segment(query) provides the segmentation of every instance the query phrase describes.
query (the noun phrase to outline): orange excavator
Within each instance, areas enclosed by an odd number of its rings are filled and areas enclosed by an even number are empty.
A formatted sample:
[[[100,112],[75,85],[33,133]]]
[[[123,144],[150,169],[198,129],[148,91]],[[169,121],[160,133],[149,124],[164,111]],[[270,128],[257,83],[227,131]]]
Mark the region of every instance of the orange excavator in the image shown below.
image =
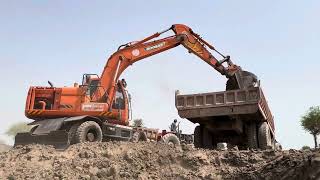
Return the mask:
[[[227,85],[227,90],[234,89],[244,89],[253,86],[256,81],[256,77],[252,74],[245,71],[242,71],[240,67],[232,63],[229,56],[225,56],[216,50],[214,47],[204,40],[189,27],[181,24],[176,24],[161,32],[158,32],[140,41],[131,42],[120,46],[117,51],[110,56],[100,77],[95,74],[84,74],[81,86],[75,83],[73,87],[56,87],[49,81],[50,87],[42,87],[36,86],[30,87],[26,101],[25,114],[29,119],[35,120],[29,124],[33,126],[30,132],[22,133],[18,133],[15,138],[15,145],[23,145],[32,143],[49,144],[59,147],[64,147],[74,143],[101,141],[105,138],[129,140],[135,137],[133,128],[129,126],[130,113],[131,109],[130,104],[130,96],[126,90],[127,82],[123,79],[120,80],[120,76],[125,69],[137,61],[173,48],[182,45],[191,53],[193,53],[220,73],[228,78]],[[160,39],[155,39],[169,30],[173,31],[174,35]],[[209,49],[222,56],[222,60],[219,60],[210,53]],[[139,137],[142,138],[141,131]]]

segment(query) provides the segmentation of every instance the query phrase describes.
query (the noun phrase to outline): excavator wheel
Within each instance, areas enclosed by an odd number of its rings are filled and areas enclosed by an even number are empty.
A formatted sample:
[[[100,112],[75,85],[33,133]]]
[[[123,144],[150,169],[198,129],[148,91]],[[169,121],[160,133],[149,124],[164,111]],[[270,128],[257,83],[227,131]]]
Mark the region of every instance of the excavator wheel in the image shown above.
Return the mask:
[[[201,128],[200,126],[196,126],[194,132],[194,147],[199,148],[203,147],[202,146],[202,141],[201,132]]]
[[[180,145],[180,141],[178,137],[174,134],[170,133],[166,134],[162,137],[162,142],[164,142],[166,144],[172,144],[176,146],[176,145]]]
[[[134,133],[131,139],[132,142],[147,141],[148,139],[145,133],[146,132],[140,131],[141,132],[138,131]]]
[[[101,142],[102,140],[102,131],[100,127],[96,122],[92,121],[86,121],[79,125],[75,133],[75,143],[92,142]]]
[[[248,147],[251,149],[257,149],[258,147],[257,131],[256,123],[254,122],[252,122],[248,125],[247,130],[247,139]]]
[[[71,146],[71,144],[75,144],[76,142],[75,138],[77,130],[80,124],[81,123],[77,123],[73,124],[70,128],[68,132],[68,137],[70,144]]]
[[[267,123],[268,122],[262,122],[260,126],[258,132],[259,147],[264,150],[270,148],[268,147],[273,147],[272,143],[272,139],[269,127]]]

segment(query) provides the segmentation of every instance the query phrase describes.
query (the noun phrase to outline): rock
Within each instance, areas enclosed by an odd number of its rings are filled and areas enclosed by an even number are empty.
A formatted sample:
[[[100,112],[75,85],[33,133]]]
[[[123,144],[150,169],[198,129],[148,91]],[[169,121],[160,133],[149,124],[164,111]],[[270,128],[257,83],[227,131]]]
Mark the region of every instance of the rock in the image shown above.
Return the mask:
[[[238,146],[234,146],[229,150],[234,151],[239,151]]]
[[[107,151],[106,149],[102,155],[103,156],[109,158],[111,158],[113,155],[112,151],[111,151],[107,149]]]
[[[90,178],[90,176],[88,175],[80,175],[80,178],[85,180],[89,180]]]
[[[126,152],[124,156],[124,159],[128,161],[126,162],[132,163],[133,162],[132,153],[130,150]]]
[[[217,143],[217,149],[220,150],[227,150],[227,143]]]
[[[83,170],[82,167],[78,166],[75,168],[79,171],[82,171]]]
[[[222,177],[220,175],[216,175],[212,173],[209,174],[204,177],[204,179],[209,180],[222,180]]]
[[[111,174],[109,170],[110,169],[104,168],[103,168],[99,170],[97,174],[98,177],[101,178],[105,178],[110,176]]]
[[[92,176],[91,175],[90,180],[97,180],[100,179],[96,176]]]
[[[90,167],[89,169],[89,173],[94,176],[97,175],[97,174],[99,170],[97,167]]]

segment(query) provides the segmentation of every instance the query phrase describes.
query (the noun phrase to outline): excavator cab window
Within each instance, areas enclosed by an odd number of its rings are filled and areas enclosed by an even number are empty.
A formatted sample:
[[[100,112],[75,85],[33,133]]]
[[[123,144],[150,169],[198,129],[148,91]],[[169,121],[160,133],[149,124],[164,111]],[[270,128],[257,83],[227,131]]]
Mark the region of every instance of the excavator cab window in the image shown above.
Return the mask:
[[[100,83],[99,79],[93,79],[95,80],[91,80],[89,86],[88,84],[87,94],[91,96],[89,97],[91,97],[98,87],[99,85],[99,81]]]
[[[98,83],[100,83],[100,79],[98,75],[96,74],[85,74],[83,75],[82,86],[86,86],[87,87],[87,91],[86,93],[88,96],[89,94],[91,98],[93,94],[96,91],[100,84]]]
[[[112,107],[114,109],[125,109],[125,101],[123,93],[120,85],[118,85],[117,88],[115,95],[115,97]]]

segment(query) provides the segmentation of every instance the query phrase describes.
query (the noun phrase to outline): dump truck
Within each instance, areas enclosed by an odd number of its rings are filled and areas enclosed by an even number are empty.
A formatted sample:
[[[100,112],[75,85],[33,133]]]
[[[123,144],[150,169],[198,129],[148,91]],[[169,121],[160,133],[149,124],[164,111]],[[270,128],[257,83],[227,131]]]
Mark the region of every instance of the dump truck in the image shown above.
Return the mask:
[[[121,74],[131,65],[137,62],[153,55],[158,54],[181,45],[187,49],[189,53],[195,54],[199,58],[228,79],[227,89],[244,89],[252,86],[255,78],[249,78],[243,79],[242,75],[243,73],[242,69],[231,61],[230,56],[224,55],[194,32],[190,27],[182,24],[174,24],[170,28],[147,37],[139,41],[134,41],[120,45],[116,51],[108,58],[105,66],[100,76],[96,74],[83,74],[81,86],[77,83],[69,87],[55,87],[52,82],[48,82],[50,86],[30,86],[26,100],[25,116],[35,121],[29,124],[33,126],[30,132],[17,134],[15,138],[15,145],[22,145],[35,143],[42,144],[48,144],[58,147],[66,147],[71,144],[86,142],[100,142],[105,139],[133,140],[131,141],[145,140],[148,134],[158,134],[153,130],[134,128],[129,126],[130,115],[132,111],[131,106],[131,97],[126,89],[127,85],[126,81],[120,78]],[[177,142],[177,139],[185,139],[190,143],[190,137],[175,133],[165,132],[160,134],[162,141],[167,142]],[[159,39],[155,39],[170,30],[174,31],[174,35]],[[219,61],[209,50],[209,49],[222,57]]]
[[[217,92],[212,92],[193,94],[182,94],[178,91],[176,92],[175,103],[178,113],[181,118],[185,118],[193,123],[198,123],[199,125],[195,127],[194,134],[194,143],[195,147],[210,148],[216,148],[217,144],[225,142],[230,146],[237,146],[242,149],[251,148],[258,148],[262,149],[275,148],[279,146],[276,141],[275,134],[274,118],[268,106],[268,104],[261,87],[257,85],[258,86],[245,89],[240,89]]]

